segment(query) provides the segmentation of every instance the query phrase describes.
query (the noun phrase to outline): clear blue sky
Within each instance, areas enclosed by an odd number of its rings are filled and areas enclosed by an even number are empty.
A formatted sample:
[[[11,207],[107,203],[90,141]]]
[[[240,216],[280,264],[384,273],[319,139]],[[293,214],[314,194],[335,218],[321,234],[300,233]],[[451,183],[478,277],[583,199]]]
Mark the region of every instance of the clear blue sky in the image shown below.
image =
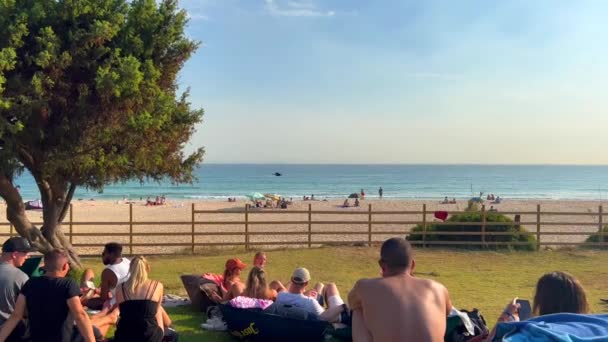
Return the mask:
[[[180,85],[191,87],[191,101],[206,110],[205,120],[191,144],[207,148],[206,162],[353,163],[521,163],[608,164],[608,64],[607,59],[608,1],[534,0],[513,1],[297,0],[182,0],[180,5],[190,13],[189,36],[202,42],[202,46],[185,67],[180,77]]]

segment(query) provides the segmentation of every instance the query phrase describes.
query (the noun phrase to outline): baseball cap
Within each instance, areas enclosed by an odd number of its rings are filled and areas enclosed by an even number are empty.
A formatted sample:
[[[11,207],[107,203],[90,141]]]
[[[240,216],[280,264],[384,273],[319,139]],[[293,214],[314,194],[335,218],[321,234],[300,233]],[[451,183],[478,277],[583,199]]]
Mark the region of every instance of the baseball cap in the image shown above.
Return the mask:
[[[248,266],[247,265],[237,258],[232,258],[234,259],[228,259],[225,265],[225,268],[228,270],[240,269],[244,269]]]
[[[310,275],[309,271],[305,268],[300,267],[295,269],[293,273],[291,278],[292,282],[299,284],[305,283],[309,281],[310,281]]]
[[[12,237],[5,241],[2,247],[2,252],[6,253],[19,252],[26,253],[35,251],[36,249],[32,247],[28,240],[22,237]]]

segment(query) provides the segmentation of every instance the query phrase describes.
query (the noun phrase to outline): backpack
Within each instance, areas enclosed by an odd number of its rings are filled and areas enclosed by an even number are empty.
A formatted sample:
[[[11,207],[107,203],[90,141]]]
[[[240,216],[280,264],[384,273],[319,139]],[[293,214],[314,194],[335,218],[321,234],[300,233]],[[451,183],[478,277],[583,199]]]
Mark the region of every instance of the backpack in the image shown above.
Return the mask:
[[[486,337],[489,333],[484,317],[480,313],[477,308],[471,311],[463,310],[458,310],[465,313],[466,313],[474,327],[474,334],[472,335],[468,332],[464,324],[458,316],[448,317],[448,325],[450,322],[450,320],[455,320],[459,321],[455,323],[456,327],[447,332],[445,338],[445,342],[460,342],[469,341],[475,338],[482,337]]]

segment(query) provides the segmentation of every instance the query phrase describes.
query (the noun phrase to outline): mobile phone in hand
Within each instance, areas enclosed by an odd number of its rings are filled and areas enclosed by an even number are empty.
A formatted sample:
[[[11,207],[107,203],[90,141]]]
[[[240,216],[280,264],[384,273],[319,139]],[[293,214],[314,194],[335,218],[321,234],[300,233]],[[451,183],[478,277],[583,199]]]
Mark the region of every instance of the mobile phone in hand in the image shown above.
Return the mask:
[[[530,318],[532,314],[532,311],[531,306],[529,301],[524,299],[518,299],[517,298],[516,303],[520,305],[520,307],[518,311],[520,321],[526,320]]]

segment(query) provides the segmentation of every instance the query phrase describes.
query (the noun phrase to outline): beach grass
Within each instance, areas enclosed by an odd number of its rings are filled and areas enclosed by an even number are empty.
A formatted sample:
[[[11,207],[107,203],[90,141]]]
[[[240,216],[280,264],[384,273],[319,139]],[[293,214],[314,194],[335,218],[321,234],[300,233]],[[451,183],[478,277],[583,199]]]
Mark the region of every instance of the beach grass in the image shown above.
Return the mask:
[[[491,327],[507,302],[515,296],[532,300],[537,279],[544,273],[559,270],[572,273],[580,280],[586,289],[591,309],[593,313],[608,312],[608,307],[598,299],[608,297],[608,268],[604,266],[608,256],[608,251],[582,250],[564,250],[533,252],[509,251],[472,251],[417,248],[416,253],[416,263],[415,274],[420,277],[431,278],[444,284],[448,289],[454,305],[461,309],[479,308]],[[269,278],[287,281],[295,266],[305,266],[310,270],[313,282],[336,282],[344,298],[358,278],[379,276],[379,269],[377,265],[379,246],[371,247],[339,247],[308,249],[288,249],[267,252],[268,262],[266,268]],[[213,255],[179,256],[166,256],[150,257],[153,278],[165,283],[165,293],[185,295],[179,275],[184,274],[201,274],[207,272],[222,273],[226,258],[237,257],[247,263],[251,263],[254,253],[241,250],[214,250]],[[168,309],[180,336],[180,341],[230,341],[231,337],[225,333],[207,332],[200,329],[205,316],[187,307]],[[99,273],[103,267],[98,259],[83,259],[84,264]]]

